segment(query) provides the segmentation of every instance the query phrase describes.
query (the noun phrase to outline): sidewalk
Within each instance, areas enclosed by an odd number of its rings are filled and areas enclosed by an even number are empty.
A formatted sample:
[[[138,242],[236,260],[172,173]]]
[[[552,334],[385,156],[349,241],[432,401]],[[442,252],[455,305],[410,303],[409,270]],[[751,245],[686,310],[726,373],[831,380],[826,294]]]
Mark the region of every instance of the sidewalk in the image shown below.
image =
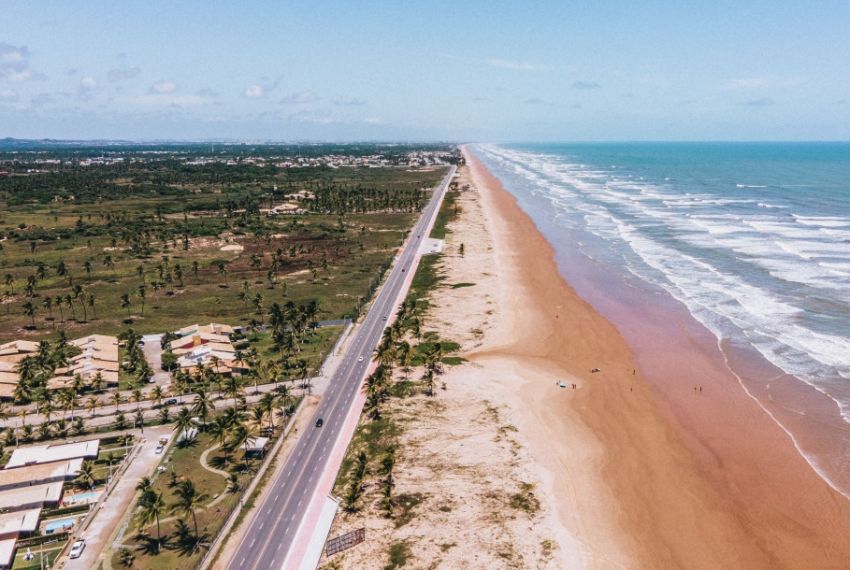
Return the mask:
[[[160,437],[170,437],[173,431],[173,425],[146,428],[143,436],[135,429],[133,434],[143,438],[133,458],[108,497],[96,507],[97,511],[88,527],[80,535],[86,539],[86,548],[81,557],[75,560],[63,559],[63,568],[84,570],[97,567],[98,561],[111,553],[109,541],[125,515],[134,508],[132,502],[136,492],[136,486],[140,479],[151,474],[164,456],[155,454],[155,450]]]

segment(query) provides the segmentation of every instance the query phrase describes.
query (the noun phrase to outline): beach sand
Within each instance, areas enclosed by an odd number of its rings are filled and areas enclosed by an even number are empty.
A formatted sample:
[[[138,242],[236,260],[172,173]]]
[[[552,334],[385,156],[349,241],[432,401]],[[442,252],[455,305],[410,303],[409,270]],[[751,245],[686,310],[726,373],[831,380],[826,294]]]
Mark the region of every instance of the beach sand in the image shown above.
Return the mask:
[[[574,292],[558,271],[551,247],[509,193],[467,151],[468,167],[459,169],[459,184],[472,186],[456,200],[461,214],[453,223],[439,268],[444,284],[431,293],[426,328],[460,344],[466,363],[449,368],[434,399],[423,395],[391,400],[390,407],[403,426],[396,466],[396,495],[417,495],[422,499],[410,521],[400,526],[373,508],[379,497],[377,488],[366,489],[368,507],[358,514],[337,516],[331,536],[365,525],[368,542],[326,562],[328,568],[383,568],[391,544],[409,547],[408,566],[421,568],[844,568],[848,559],[848,501],[830,489],[801,458],[787,437],[700,341],[683,347],[678,323],[663,320],[625,324],[643,330],[658,356],[648,359],[632,351],[617,328]],[[509,498],[527,484],[541,507],[534,513],[515,509]],[[692,390],[699,383],[711,388],[703,393]],[[685,381],[669,372],[687,370]]]
[[[527,426],[532,456],[553,475],[560,514],[575,512],[573,521],[564,516],[566,527],[586,544],[599,544],[603,538],[616,536],[624,566],[654,568],[836,568],[845,567],[850,559],[848,501],[822,481],[794,448],[790,439],[741,388],[737,380],[700,346],[683,346],[675,323],[647,323],[642,333],[663,357],[652,359],[652,380],[644,379],[629,346],[614,327],[574,293],[558,272],[550,246],[495,178],[467,152],[490,228],[498,264],[496,271],[503,282],[503,314],[490,338],[498,344],[473,357],[476,362],[503,355],[539,361],[542,367],[578,378],[582,388],[565,404],[551,393],[549,380],[528,379],[521,395],[527,406],[522,426]],[[564,432],[580,424],[592,448],[599,450],[584,476],[598,477],[605,486],[595,494],[574,493],[569,487],[575,462],[568,442],[560,443]],[[617,518],[605,529],[595,511],[601,509]],[[711,385],[711,392],[693,393],[693,385]],[[583,529],[584,520],[592,520],[592,528]],[[670,376],[686,370],[687,377]]]

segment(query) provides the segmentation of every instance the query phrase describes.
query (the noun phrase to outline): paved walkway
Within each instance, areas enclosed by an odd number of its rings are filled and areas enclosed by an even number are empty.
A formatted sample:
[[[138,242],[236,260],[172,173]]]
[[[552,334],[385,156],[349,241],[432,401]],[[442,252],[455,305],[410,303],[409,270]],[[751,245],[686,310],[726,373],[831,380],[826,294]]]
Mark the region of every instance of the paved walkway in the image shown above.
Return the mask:
[[[142,337],[142,347],[145,358],[154,373],[152,378],[153,382],[164,387],[171,383],[171,376],[169,372],[163,371],[161,365],[162,352],[161,344],[162,334],[153,334],[151,335],[146,335]]]
[[[97,506],[98,511],[87,529],[81,533],[86,542],[86,548],[80,558],[75,560],[65,559],[63,568],[77,570],[95,568],[102,557],[110,555],[110,541],[113,534],[117,529],[126,513],[133,508],[132,502],[136,492],[136,486],[143,477],[151,475],[163,456],[154,453],[160,437],[170,437],[173,431],[173,425],[156,427],[146,428],[143,437],[137,429],[132,432],[136,437],[142,438],[141,448],[132,459],[108,498]]]

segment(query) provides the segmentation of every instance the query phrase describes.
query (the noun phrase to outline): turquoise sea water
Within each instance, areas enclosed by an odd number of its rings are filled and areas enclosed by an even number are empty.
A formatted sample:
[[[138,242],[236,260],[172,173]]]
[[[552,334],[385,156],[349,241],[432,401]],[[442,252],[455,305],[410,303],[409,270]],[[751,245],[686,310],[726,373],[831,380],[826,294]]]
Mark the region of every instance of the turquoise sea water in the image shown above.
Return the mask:
[[[845,421],[850,421],[850,143],[604,143],[552,145],[473,145],[473,149],[537,223],[556,250],[580,246],[582,254],[629,279],[666,292],[719,339],[756,350],[773,365],[818,389],[838,403]]]

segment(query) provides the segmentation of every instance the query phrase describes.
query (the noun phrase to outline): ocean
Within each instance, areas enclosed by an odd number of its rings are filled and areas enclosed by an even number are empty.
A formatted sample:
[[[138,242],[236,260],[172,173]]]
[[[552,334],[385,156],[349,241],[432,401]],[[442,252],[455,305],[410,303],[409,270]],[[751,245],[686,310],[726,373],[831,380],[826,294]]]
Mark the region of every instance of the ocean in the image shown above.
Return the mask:
[[[732,347],[758,355],[771,365],[831,399],[846,428],[850,427],[850,143],[591,143],[532,145],[473,145],[473,150],[533,219],[555,249],[562,271],[570,281],[569,262],[577,253],[616,286],[609,288],[599,282],[576,289],[593,303],[625,287],[643,290],[648,300],[659,296],[683,308],[716,338],[719,351]],[[850,430],[840,430],[829,436],[850,440]],[[847,458],[820,461],[847,468]],[[812,410],[795,410],[804,416]]]

